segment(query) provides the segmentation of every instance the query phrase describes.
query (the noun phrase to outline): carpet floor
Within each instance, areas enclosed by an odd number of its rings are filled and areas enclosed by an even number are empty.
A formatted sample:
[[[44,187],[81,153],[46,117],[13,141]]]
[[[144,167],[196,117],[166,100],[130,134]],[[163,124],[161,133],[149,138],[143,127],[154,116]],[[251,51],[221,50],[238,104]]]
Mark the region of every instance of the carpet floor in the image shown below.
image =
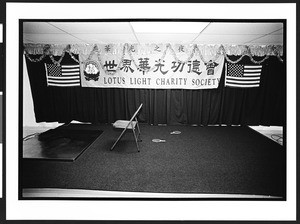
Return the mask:
[[[110,148],[121,132],[113,130],[112,125],[87,126],[91,128],[103,130],[103,134],[74,162],[54,161],[40,161],[22,160],[20,170],[20,184],[22,188],[60,188],[140,192],[179,193],[245,194],[265,195],[285,197],[286,185],[286,148],[247,127],[222,127],[208,126],[204,127],[180,126],[154,126],[141,124],[141,133],[140,152],[138,152],[132,134],[128,131],[112,152]],[[162,139],[166,141],[157,143],[152,139]],[[180,131],[180,134],[169,134],[174,131]]]

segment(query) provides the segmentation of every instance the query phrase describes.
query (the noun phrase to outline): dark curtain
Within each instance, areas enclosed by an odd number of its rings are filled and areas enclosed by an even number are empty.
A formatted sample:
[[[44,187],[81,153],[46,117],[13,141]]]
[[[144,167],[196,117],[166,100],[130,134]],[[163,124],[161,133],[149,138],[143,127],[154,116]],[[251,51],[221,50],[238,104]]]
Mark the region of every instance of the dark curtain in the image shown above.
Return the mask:
[[[26,58],[28,72],[33,99],[35,116],[37,122],[51,122],[56,121],[66,123],[72,120],[77,120],[82,122],[103,123],[111,123],[118,119],[129,119],[141,102],[144,106],[139,117],[140,121],[155,125],[160,124],[166,124],[170,125],[181,124],[186,124],[211,125],[216,124],[239,125],[285,125],[286,97],[286,76],[284,63],[280,62],[277,57],[272,56],[263,63],[264,66],[261,77],[261,83],[259,88],[253,88],[245,89],[224,87],[225,66],[218,89],[190,90],[172,89],[132,89],[112,88],[60,87],[47,87],[44,63],[46,62],[51,63],[51,59],[47,57],[41,62],[31,62]],[[250,58],[245,56],[240,63],[251,63]],[[63,60],[66,63],[72,59],[66,54]],[[235,60],[239,57],[230,56],[230,60]],[[32,58],[37,58],[41,55],[31,55]],[[261,57],[254,57],[255,60],[261,60]],[[58,61],[58,56],[54,58]]]

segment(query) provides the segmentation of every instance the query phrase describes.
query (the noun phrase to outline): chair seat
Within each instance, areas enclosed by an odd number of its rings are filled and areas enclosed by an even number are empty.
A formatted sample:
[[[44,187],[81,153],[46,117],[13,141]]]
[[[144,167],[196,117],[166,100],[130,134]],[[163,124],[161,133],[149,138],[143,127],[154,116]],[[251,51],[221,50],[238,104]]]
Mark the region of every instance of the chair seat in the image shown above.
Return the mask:
[[[130,121],[126,120],[117,120],[114,124],[113,122],[113,127],[116,128],[121,128],[125,129],[123,128],[131,129],[135,128],[137,122],[135,121],[131,121],[131,122],[132,124],[128,126],[127,128],[127,126]]]
[[[137,118],[136,117],[138,114],[143,105],[144,104],[140,104],[140,105],[133,115],[129,121],[127,120],[118,120],[112,124],[115,129],[123,129],[123,130],[116,141],[114,143],[110,150],[112,150],[122,137],[125,133],[127,129],[131,129],[133,133],[136,144],[139,153],[140,150],[139,149],[138,141],[141,141],[140,136],[140,131]],[[132,120],[136,119],[135,120],[135,121]],[[137,134],[136,131],[137,130]],[[137,129],[136,128],[137,126]]]

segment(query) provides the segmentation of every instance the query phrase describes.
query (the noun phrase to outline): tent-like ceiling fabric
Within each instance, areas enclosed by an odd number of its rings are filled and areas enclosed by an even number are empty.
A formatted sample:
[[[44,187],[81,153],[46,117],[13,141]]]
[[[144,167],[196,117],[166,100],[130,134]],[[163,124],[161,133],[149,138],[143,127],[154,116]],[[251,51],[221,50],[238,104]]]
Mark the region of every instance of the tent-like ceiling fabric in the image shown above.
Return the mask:
[[[42,44],[91,44],[95,43],[102,44],[119,44],[123,43],[136,44],[162,44],[166,43],[177,44],[203,44],[242,45],[283,45],[283,23],[233,22],[57,22],[23,22],[23,43]]]

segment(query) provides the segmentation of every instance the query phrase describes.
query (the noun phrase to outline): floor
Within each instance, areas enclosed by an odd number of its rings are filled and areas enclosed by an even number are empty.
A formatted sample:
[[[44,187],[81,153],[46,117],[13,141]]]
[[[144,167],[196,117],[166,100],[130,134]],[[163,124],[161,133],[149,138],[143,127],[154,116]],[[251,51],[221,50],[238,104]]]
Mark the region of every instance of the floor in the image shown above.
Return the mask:
[[[194,194],[156,193],[127,192],[105,191],[94,190],[74,189],[45,188],[27,188],[23,190],[23,198],[61,198],[59,197],[68,198],[128,198],[165,198],[163,199],[172,198],[178,198],[183,199],[181,198],[189,199],[187,198],[208,199],[272,199],[270,200],[282,199],[279,197],[266,195],[232,194]]]
[[[160,193],[158,194],[144,193],[126,192],[122,192],[121,196],[119,192],[97,191],[93,190],[71,189],[61,189],[57,188],[53,189],[45,188],[38,188],[34,189],[30,188],[25,188],[27,189],[23,189],[23,198],[30,197],[28,198],[41,197],[49,198],[70,197],[78,197],[87,198],[92,197],[92,198],[115,197],[120,197],[133,198],[137,197],[148,198],[146,197],[155,198],[155,197],[162,198],[174,198],[178,197],[180,198],[184,197],[189,198],[219,198],[232,199],[236,198],[249,199],[265,199],[267,198],[272,199],[276,199],[276,197],[265,195],[251,195],[229,194],[188,194],[184,195],[178,194],[165,194]],[[283,134],[283,127],[273,126],[268,127],[264,126],[249,126],[254,130],[271,139],[279,144],[283,144],[282,138]],[[24,139],[33,137],[49,129],[50,128],[44,127],[25,127],[23,130],[23,137]]]
[[[267,137],[271,139],[279,144],[283,145],[283,127],[279,126],[249,126],[249,127]],[[47,127],[24,127],[23,130],[23,138],[28,138],[33,137],[37,134],[41,133],[51,128]]]

